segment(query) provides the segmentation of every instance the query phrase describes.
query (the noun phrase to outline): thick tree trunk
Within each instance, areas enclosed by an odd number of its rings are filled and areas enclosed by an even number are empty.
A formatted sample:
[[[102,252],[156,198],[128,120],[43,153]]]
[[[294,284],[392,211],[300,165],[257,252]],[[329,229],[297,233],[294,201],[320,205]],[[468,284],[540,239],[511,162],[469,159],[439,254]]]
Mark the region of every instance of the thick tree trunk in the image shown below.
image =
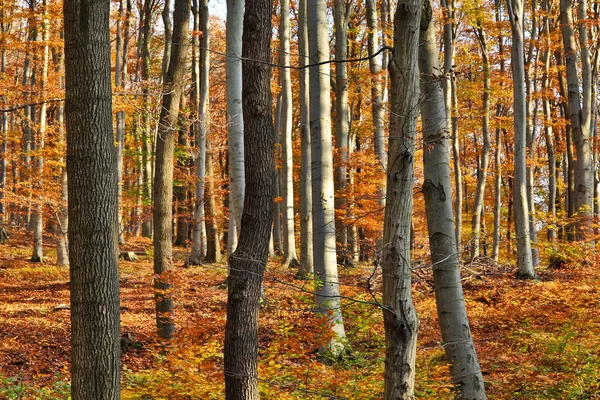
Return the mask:
[[[513,189],[514,203],[514,221],[517,244],[517,261],[518,275],[523,278],[536,278],[532,259],[529,226],[529,210],[526,186],[526,107],[524,53],[524,19],[523,0],[507,0],[512,32],[512,57],[511,62],[513,75],[514,105],[514,185]]]
[[[320,348],[321,352],[330,351],[333,357],[339,356],[344,348],[343,340],[345,335],[340,302],[336,252],[333,170],[333,149],[331,137],[330,65],[326,63],[309,68],[310,86],[310,99],[312,167],[313,229],[313,249],[315,278],[318,282],[316,293],[317,312],[323,316],[323,321],[328,324],[333,332],[331,340]],[[308,0],[308,22],[309,56],[312,63],[320,63],[330,58],[327,28],[326,0]]]
[[[71,396],[74,400],[91,399],[120,399],[120,318],[118,268],[118,201],[117,166],[112,125],[111,96],[111,54],[109,21],[110,5],[108,1],[90,3],[78,0],[64,0],[64,16],[66,89],[65,111],[67,136],[67,167],[69,179],[69,236],[72,364],[71,369]]]
[[[294,201],[293,162],[292,139],[292,118],[293,114],[292,103],[292,93],[291,72],[289,68],[282,68],[280,72],[282,87],[281,128],[282,168],[283,182],[282,186],[283,192],[283,234],[284,266],[298,266],[298,258],[296,252],[294,218]],[[279,61],[281,65],[290,65],[290,4],[289,0],[280,0],[280,27],[279,31],[280,39],[280,54]]]
[[[242,102],[242,63],[240,59],[242,51],[242,37],[244,6],[244,0],[227,0],[226,41],[226,51],[228,55],[226,63],[226,80],[228,128],[229,171],[230,183],[230,190],[232,194],[232,201],[230,205],[235,221],[236,232],[239,238],[241,226],[241,218],[243,210],[245,185],[244,170],[244,132]]]
[[[245,169],[246,184],[241,229],[237,248],[228,260],[230,268],[224,355],[224,367],[226,400],[259,400],[257,361],[258,353],[258,318],[262,281],[268,255],[269,239],[271,234],[273,199],[273,159],[274,131],[272,123],[270,84],[270,67],[266,65],[270,59],[271,17],[272,5],[270,0],[257,0],[245,11],[242,55],[247,58],[259,60],[264,63],[243,63],[243,75],[248,78],[243,80],[243,98]]]
[[[164,339],[171,339],[175,329],[173,319],[173,301],[170,294],[171,286],[168,273],[173,264],[172,243],[172,217],[173,183],[174,145],[181,96],[183,89],[188,45],[190,10],[190,0],[175,0],[171,58],[163,81],[164,91],[158,128],[154,185],[154,270],[155,278],[154,282],[156,306],[156,322],[159,336]]]
[[[446,133],[447,128],[446,123],[443,90],[436,75],[440,69],[430,0],[426,0],[421,23],[421,40],[419,48],[419,64],[421,75],[421,88],[423,99],[420,104],[422,120],[424,149],[423,153],[424,175],[423,190],[425,201],[431,258],[433,263],[434,285],[439,322],[447,359],[451,366],[452,381],[457,390],[457,398],[466,399],[486,399],[486,394],[482,375],[470,330],[464,299],[460,274],[460,260],[456,249],[451,190],[449,143]]]
[[[411,244],[410,237],[413,206],[415,136],[418,114],[418,102],[420,97],[418,67],[419,30],[422,7],[422,0],[411,0],[397,6],[394,19],[394,53],[389,65],[389,70],[391,81],[391,103],[388,154],[387,182],[382,257],[383,285],[383,310],[386,339],[385,380],[384,398],[388,400],[395,399],[413,399],[418,321],[412,300],[411,285]]]
[[[309,72],[307,67],[299,70],[300,108],[301,161],[300,172],[300,247],[300,263],[298,273],[299,276],[304,277],[314,274],[313,253],[312,199],[311,142],[310,130],[309,77]],[[299,28],[298,39],[299,58],[300,66],[304,67],[309,64],[308,49],[307,18],[307,0],[299,0],[299,9],[298,24]]]

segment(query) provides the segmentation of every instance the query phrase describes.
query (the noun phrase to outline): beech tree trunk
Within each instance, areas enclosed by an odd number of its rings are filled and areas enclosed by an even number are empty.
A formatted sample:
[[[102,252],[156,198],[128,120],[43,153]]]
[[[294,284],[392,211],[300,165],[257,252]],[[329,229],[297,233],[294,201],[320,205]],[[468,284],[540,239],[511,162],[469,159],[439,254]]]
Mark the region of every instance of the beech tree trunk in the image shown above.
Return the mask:
[[[195,140],[197,148],[197,152],[194,164],[195,166],[196,180],[193,226],[191,255],[188,259],[188,265],[200,265],[202,262],[203,250],[206,246],[206,237],[203,233],[205,222],[206,178],[207,152],[207,142],[209,78],[210,55],[208,51],[210,43],[209,20],[207,2],[204,0],[200,0],[198,6],[198,11],[200,19],[200,29],[202,32],[202,37],[198,51],[200,54],[196,87],[199,93],[197,97],[196,110],[199,119],[195,125]]]
[[[67,138],[67,167],[69,179],[69,233],[71,329],[71,396],[74,400],[93,399],[118,400],[120,396],[120,316],[118,266],[118,200],[117,165],[112,123],[111,56],[109,17],[110,1],[89,2],[78,0],[65,0],[63,7],[64,16],[66,93],[65,110]]]
[[[480,158],[477,184],[473,215],[472,220],[472,244],[471,259],[477,258],[480,254],[480,247],[482,224],[482,220],[484,209],[485,191],[488,172],[490,146],[490,102],[491,80],[490,62],[488,56],[487,39],[484,31],[481,25],[476,27],[476,36],[481,49],[484,80],[482,100],[482,127],[483,145]]]
[[[517,241],[517,261],[518,275],[523,278],[536,278],[532,259],[529,226],[529,207],[526,187],[527,183],[526,172],[526,107],[524,53],[524,7],[523,0],[507,0],[508,10],[512,31],[512,54],[511,63],[513,75],[514,107],[514,185],[513,189],[514,203],[514,217],[515,233]]]
[[[158,133],[156,141],[156,158],[154,184],[154,271],[155,277],[154,281],[156,308],[156,321],[159,338],[170,339],[174,332],[175,328],[173,320],[173,301],[170,293],[172,285],[169,281],[168,272],[173,265],[172,242],[173,235],[172,228],[174,145],[181,96],[184,86],[184,80],[188,45],[190,10],[190,0],[175,0],[171,56],[168,68],[163,81],[164,93],[158,127]]]
[[[351,263],[348,253],[347,228],[345,221],[347,205],[347,201],[345,192],[347,187],[347,171],[349,140],[349,122],[350,118],[348,104],[348,81],[346,69],[346,63],[343,62],[346,58],[348,24],[346,20],[346,0],[336,0],[334,6],[335,44],[335,108],[336,112],[335,127],[335,145],[337,152],[337,160],[334,171],[335,187],[336,196],[334,202],[336,213],[336,236],[337,254],[340,264],[347,264]]]
[[[242,57],[262,61],[254,63],[243,62],[243,98],[245,170],[246,181],[241,230],[237,248],[229,259],[230,272],[229,277],[224,354],[224,367],[226,400],[259,400],[257,361],[258,353],[258,316],[263,276],[268,256],[272,222],[274,161],[273,157],[274,133],[272,118],[270,83],[271,68],[265,64],[270,61],[270,46],[272,31],[271,22],[272,0],[256,0],[245,11],[243,27]]]
[[[324,322],[331,326],[333,333],[331,340],[320,348],[321,352],[329,351],[334,358],[343,352],[345,334],[340,303],[337,267],[334,202],[333,151],[331,130],[330,65],[326,64],[309,67],[310,87],[310,99],[312,167],[313,229],[313,251],[315,278],[318,283],[316,293],[317,312],[322,315]],[[325,0],[308,0],[308,19],[309,57],[312,63],[321,63],[330,59],[327,25],[327,6]]]
[[[298,258],[296,253],[294,213],[294,192],[293,169],[292,132],[292,118],[293,114],[292,103],[292,91],[291,72],[289,68],[282,68],[280,72],[282,87],[281,128],[282,167],[283,211],[283,234],[284,266],[298,266]],[[280,54],[279,61],[281,65],[290,65],[290,4],[289,0],[280,0],[280,27],[279,31],[280,39]]]
[[[446,357],[451,366],[450,371],[457,393],[456,398],[467,399],[487,399],[482,375],[470,330],[464,299],[460,274],[460,263],[459,254],[456,250],[451,190],[449,143],[446,133],[447,128],[446,123],[443,90],[437,75],[440,70],[431,1],[425,0],[421,24],[421,40],[419,48],[419,67],[421,74],[421,89],[423,97],[420,105],[423,130],[423,155],[424,175],[423,190],[427,220],[431,258],[433,265],[434,286],[438,316]]]
[[[411,276],[411,226],[413,206],[415,136],[418,114],[418,102],[420,97],[418,67],[419,30],[422,6],[422,0],[410,0],[397,6],[394,19],[394,53],[389,65],[389,70],[391,81],[391,103],[389,137],[386,199],[382,256],[383,288],[383,311],[386,342],[384,399],[414,399],[414,386],[418,320],[412,299]]]
[[[309,80],[309,71],[306,67],[299,70],[300,110],[301,159],[300,174],[300,251],[300,262],[298,275],[302,277],[308,277],[314,273],[313,254],[312,198],[311,144],[310,127]],[[299,0],[298,27],[298,47],[300,56],[299,61],[300,67],[305,67],[309,64],[308,49],[307,16],[307,0]]]
[[[244,0],[227,0],[226,39],[226,52],[228,56],[226,62],[226,93],[227,99],[229,170],[231,201],[229,207],[231,216],[235,218],[236,233],[239,238],[241,226],[241,218],[243,210],[245,185],[244,170],[244,132],[242,102],[242,63],[240,59],[242,51],[242,36],[244,9]]]
[[[119,244],[125,243],[122,203],[123,191],[123,156],[124,146],[125,124],[125,111],[118,111],[116,114],[116,135],[117,159],[118,185],[119,215]],[[122,77],[123,69],[123,37],[122,20],[124,12],[123,5],[124,0],[120,0],[119,4],[117,24],[116,25],[116,45],[115,64],[115,89],[118,91],[124,89],[123,75]]]
[[[44,262],[43,249],[43,193],[43,183],[44,161],[43,152],[45,144],[45,140],[47,124],[47,105],[44,98],[48,81],[49,55],[49,24],[47,8],[47,0],[42,0],[43,11],[42,22],[42,34],[43,50],[40,83],[42,99],[42,103],[40,107],[40,115],[37,139],[37,149],[40,154],[35,157],[35,174],[33,186],[37,191],[36,197],[38,197],[32,211],[33,232],[34,236],[33,245],[33,253],[30,261],[35,262]]]

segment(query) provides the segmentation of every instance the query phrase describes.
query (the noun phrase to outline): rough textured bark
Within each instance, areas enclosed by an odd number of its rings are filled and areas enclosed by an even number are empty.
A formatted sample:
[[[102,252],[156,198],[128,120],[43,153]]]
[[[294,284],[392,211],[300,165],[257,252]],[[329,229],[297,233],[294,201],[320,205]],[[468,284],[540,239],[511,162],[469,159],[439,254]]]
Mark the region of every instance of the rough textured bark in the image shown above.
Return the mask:
[[[118,268],[118,229],[117,168],[112,127],[111,56],[109,19],[110,1],[89,2],[78,0],[64,0],[64,16],[66,89],[65,113],[67,136],[67,167],[69,178],[69,222],[71,329],[72,362],[71,369],[71,398],[76,399],[95,399],[116,400],[120,398],[120,318]]]
[[[291,72],[289,68],[282,68],[280,72],[282,87],[281,128],[282,167],[283,211],[283,240],[284,260],[283,264],[286,266],[298,266],[298,258],[296,252],[294,218],[294,194],[292,136],[292,118],[293,114],[292,103],[292,91]],[[281,65],[290,65],[290,4],[289,0],[280,0],[280,27],[279,31],[280,39],[280,54],[279,61]]]
[[[513,75],[514,111],[514,185],[513,189],[514,203],[514,217],[515,233],[517,241],[517,260],[518,276],[525,278],[536,278],[532,257],[529,228],[529,210],[526,186],[526,118],[525,70],[524,63],[524,8],[523,0],[507,0],[508,10],[512,31],[512,54],[511,63]]]
[[[272,221],[273,193],[273,159],[274,131],[272,123],[270,84],[270,67],[266,65],[270,58],[271,18],[272,0],[257,0],[245,10],[242,55],[247,58],[258,60],[265,63],[243,63],[243,94],[245,173],[246,182],[242,223],[237,249],[229,258],[230,273],[229,277],[224,356],[224,367],[226,400],[250,400],[259,399],[257,362],[258,350],[258,317],[262,280],[267,260]]]
[[[226,85],[228,129],[229,172],[231,197],[230,208],[230,219],[232,210],[237,234],[239,238],[241,226],[241,218],[243,210],[245,185],[244,170],[244,133],[242,103],[242,63],[240,59],[242,51],[242,37],[244,6],[244,0],[227,0],[226,41],[226,52],[228,56],[226,63]]]
[[[418,63],[419,30],[422,7],[422,0],[410,0],[397,6],[394,19],[394,53],[389,65],[389,70],[391,81],[391,100],[386,199],[382,256],[384,323],[386,339],[385,378],[384,398],[388,400],[395,399],[413,399],[418,321],[412,300],[411,285],[411,242],[410,238],[413,204],[415,133],[418,119],[419,84]]]
[[[335,358],[343,351],[343,341],[345,334],[340,305],[339,288],[337,269],[334,202],[333,153],[330,112],[331,108],[330,93],[330,64],[309,67],[310,87],[311,145],[312,157],[313,239],[313,250],[315,278],[320,283],[316,291],[317,312],[323,316],[325,323],[330,325],[334,335],[329,342],[321,347],[321,351],[329,350]],[[308,16],[309,57],[312,63],[318,63],[329,60],[330,55],[327,28],[326,0],[308,0]]]
[[[154,282],[156,306],[156,322],[159,336],[164,339],[171,339],[175,329],[173,319],[173,302],[170,294],[171,286],[168,275],[173,263],[172,244],[172,216],[174,145],[181,96],[183,89],[188,45],[190,10],[190,0],[175,0],[171,57],[168,68],[163,80],[164,92],[162,102],[156,146],[156,158],[154,184],[154,241],[154,270],[155,278]]]
[[[472,222],[472,245],[471,258],[473,259],[479,256],[480,252],[481,229],[484,206],[485,192],[486,182],[488,173],[490,145],[490,105],[491,77],[490,64],[488,56],[487,39],[484,31],[480,24],[476,29],[476,36],[481,49],[484,81],[482,100],[482,128],[483,144],[480,159],[476,192]]]
[[[419,66],[421,74],[421,82],[422,100],[420,105],[422,121],[424,150],[423,155],[424,173],[423,192],[425,200],[431,259],[433,263],[434,286],[438,316],[446,357],[451,366],[450,371],[457,393],[455,398],[466,399],[487,399],[482,375],[470,330],[464,299],[460,274],[460,263],[459,254],[456,250],[451,190],[449,143],[446,133],[447,129],[446,123],[443,90],[437,75],[440,69],[430,0],[425,0],[421,26],[421,40],[419,48]]]

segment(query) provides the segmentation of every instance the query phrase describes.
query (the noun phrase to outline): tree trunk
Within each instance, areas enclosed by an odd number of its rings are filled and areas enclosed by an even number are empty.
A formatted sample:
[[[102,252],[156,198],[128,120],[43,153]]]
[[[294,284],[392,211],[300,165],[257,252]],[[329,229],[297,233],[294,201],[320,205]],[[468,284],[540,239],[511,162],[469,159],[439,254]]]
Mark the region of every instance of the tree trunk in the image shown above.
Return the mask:
[[[110,3],[106,1],[91,3],[79,0],[64,0],[66,95],[65,109],[67,138],[67,167],[69,179],[69,222],[71,329],[72,362],[71,369],[71,395],[74,400],[94,398],[116,400],[120,398],[120,317],[118,267],[118,230],[117,165],[112,126],[111,59],[110,32],[109,23]]]
[[[207,138],[206,149],[206,199],[205,203],[206,223],[206,254],[205,261],[208,263],[220,263],[222,259],[221,244],[221,234],[218,223],[215,197],[215,193],[213,165],[213,159],[210,142]]]
[[[507,0],[512,33],[512,56],[511,63],[513,75],[514,105],[514,185],[513,189],[514,203],[514,217],[515,233],[517,241],[517,260],[518,276],[525,278],[536,278],[532,259],[529,226],[529,208],[526,187],[527,183],[526,174],[526,105],[524,56],[524,19],[523,0]]]
[[[237,248],[229,259],[230,272],[229,278],[224,355],[226,400],[259,400],[257,361],[258,353],[258,318],[262,281],[268,255],[269,239],[271,234],[273,199],[273,158],[274,132],[272,121],[270,82],[270,67],[266,65],[270,60],[271,16],[272,7],[271,0],[255,0],[244,14],[242,55],[246,58],[263,61],[255,63],[243,63],[243,95],[245,174],[246,181],[241,230]]]
[[[447,128],[446,123],[443,90],[436,75],[440,72],[435,35],[435,28],[432,16],[432,5],[430,0],[425,0],[423,14],[421,21],[421,40],[419,48],[419,66],[421,74],[421,88],[423,99],[420,104],[423,129],[423,154],[424,176],[423,190],[425,201],[431,258],[433,265],[434,286],[438,316],[446,357],[451,366],[450,371],[457,393],[456,398],[467,399],[486,399],[486,394],[482,375],[470,330],[464,299],[460,274],[460,259],[456,250],[451,191],[449,141],[446,134]]]
[[[40,116],[37,143],[37,150],[39,154],[35,159],[36,175],[33,186],[37,191],[36,197],[39,197],[34,205],[32,216],[34,240],[33,247],[33,253],[30,261],[35,262],[44,262],[43,249],[43,194],[43,183],[44,161],[43,153],[45,142],[47,123],[47,105],[45,101],[46,90],[48,81],[49,55],[49,24],[47,8],[47,0],[43,0],[42,32],[43,50],[41,72],[40,78],[42,102],[40,109]]]
[[[195,140],[197,148],[197,153],[195,161],[196,182],[195,197],[193,230],[192,239],[192,247],[188,263],[190,265],[200,265],[202,262],[202,249],[206,248],[206,237],[203,233],[203,227],[205,223],[206,177],[207,155],[207,126],[209,83],[209,69],[210,55],[208,51],[210,43],[209,20],[208,10],[205,0],[200,0],[198,4],[200,21],[200,29],[203,33],[198,51],[200,52],[198,75],[196,86],[198,93],[196,105],[197,109],[198,121],[195,125]]]
[[[411,247],[410,238],[413,204],[415,133],[417,127],[419,92],[418,58],[419,32],[422,4],[421,0],[411,0],[397,6],[394,19],[394,53],[389,65],[389,70],[391,81],[391,103],[388,154],[387,182],[382,257],[383,285],[383,313],[386,338],[385,381],[384,398],[388,400],[395,399],[414,399],[414,386],[418,320],[412,300],[411,285]]]
[[[282,187],[283,191],[283,234],[284,266],[298,266],[298,258],[296,252],[294,218],[294,196],[292,134],[292,119],[293,115],[292,104],[292,93],[291,72],[289,68],[281,68],[280,72],[282,87],[281,128],[282,166],[283,183]],[[280,39],[280,54],[279,61],[281,65],[290,65],[290,4],[289,0],[280,0],[280,27],[279,31]]]
[[[345,216],[347,205],[346,193],[347,185],[347,171],[349,139],[348,81],[345,61],[346,57],[348,24],[346,20],[346,0],[336,0],[334,7],[335,41],[335,103],[336,114],[335,125],[335,145],[337,152],[337,158],[334,172],[336,196],[334,202],[336,213],[336,238],[337,256],[341,265],[350,263],[347,246],[347,227],[345,221]]]
[[[307,68],[299,69],[300,111],[301,158],[300,175],[300,187],[299,191],[300,199],[300,263],[298,273],[299,276],[306,277],[314,274],[313,253],[312,201],[311,140],[310,131],[309,76],[309,72]],[[309,64],[308,49],[307,18],[307,0],[299,0],[298,33],[298,47],[300,56],[299,61],[301,67],[305,67]]]
[[[125,243],[123,219],[122,199],[123,195],[123,155],[124,145],[125,123],[125,111],[118,111],[116,114],[116,136],[117,158],[118,185],[119,215],[119,244]],[[123,0],[120,0],[119,5],[116,28],[116,38],[115,71],[115,89],[118,91],[124,88],[123,75],[123,35],[122,22],[124,10],[123,9]]]
[[[244,0],[227,0],[226,39],[226,51],[228,55],[226,63],[226,84],[228,131],[229,171],[231,200],[230,205],[230,218],[235,218],[235,226],[238,239],[240,234],[241,224],[241,219],[244,203],[245,180],[244,173],[244,132],[242,102],[242,63],[240,59],[242,51],[242,36],[244,9]]]
[[[488,56],[487,38],[480,24],[476,29],[476,36],[481,49],[484,80],[484,85],[482,99],[482,123],[483,145],[481,152],[480,163],[472,223],[472,232],[473,230],[471,260],[479,256],[480,252],[481,224],[482,215],[484,211],[485,189],[488,172],[490,145],[490,105],[491,77],[490,64]]]
[[[339,356],[343,350],[345,334],[340,304],[336,249],[333,172],[333,150],[331,136],[330,67],[328,63],[309,68],[310,86],[310,104],[311,126],[313,222],[313,249],[315,278],[319,283],[316,290],[317,311],[323,318],[324,323],[330,325],[333,333],[331,340],[320,348],[320,352],[329,351],[333,357]],[[308,0],[308,22],[309,56],[312,63],[320,63],[330,58],[327,28],[326,0]]]
[[[190,11],[190,0],[175,0],[172,45],[172,51],[167,72],[164,77],[164,92],[159,122],[156,149],[156,159],[154,183],[154,270],[155,278],[154,282],[156,306],[156,321],[159,337],[170,340],[175,330],[173,319],[173,301],[170,294],[171,288],[168,273],[173,264],[172,243],[172,219],[174,144],[178,118],[181,95],[184,87],[184,82],[188,44]]]
[[[582,78],[581,83],[582,91],[580,91],[580,84],[578,76],[577,55],[577,45],[575,37],[572,13],[571,2],[567,0],[560,0],[560,22],[562,30],[565,58],[566,73],[568,88],[568,100],[569,110],[568,121],[576,151],[575,170],[575,197],[574,205],[580,219],[577,224],[577,239],[582,240],[591,236],[591,219],[593,212],[593,174],[591,162],[592,158],[590,143],[591,103],[591,78],[589,48],[587,33],[587,23],[579,23],[579,36],[581,56],[581,72]],[[580,22],[584,21],[587,16],[587,0],[580,0],[579,4],[578,17]]]

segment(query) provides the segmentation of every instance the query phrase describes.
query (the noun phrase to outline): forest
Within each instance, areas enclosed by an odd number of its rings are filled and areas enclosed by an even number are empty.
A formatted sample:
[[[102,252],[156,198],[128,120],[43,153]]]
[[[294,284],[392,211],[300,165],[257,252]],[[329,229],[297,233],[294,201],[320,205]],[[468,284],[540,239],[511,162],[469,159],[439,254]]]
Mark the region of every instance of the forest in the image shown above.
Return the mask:
[[[0,399],[274,399],[600,399],[600,257],[594,246],[600,239],[600,141],[599,137],[600,1],[582,0],[0,0]]]

